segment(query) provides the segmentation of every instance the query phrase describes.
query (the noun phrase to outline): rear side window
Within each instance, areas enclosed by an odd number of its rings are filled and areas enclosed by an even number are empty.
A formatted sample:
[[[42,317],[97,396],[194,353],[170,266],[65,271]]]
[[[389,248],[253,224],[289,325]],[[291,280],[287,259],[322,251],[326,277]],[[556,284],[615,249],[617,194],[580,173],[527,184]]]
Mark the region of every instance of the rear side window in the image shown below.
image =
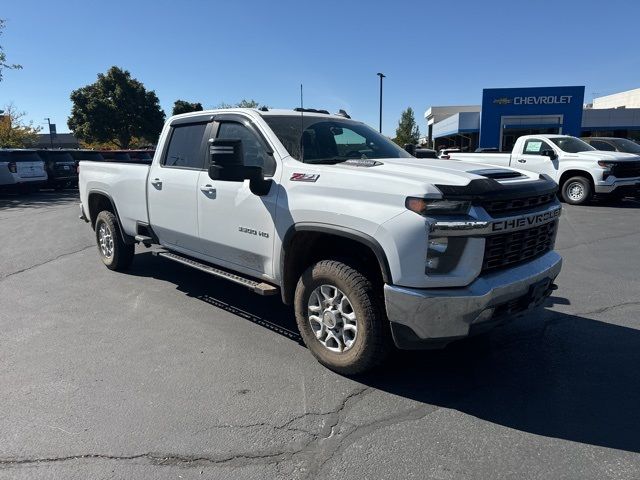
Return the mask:
[[[204,156],[202,153],[202,143],[207,123],[199,123],[193,124],[178,125],[173,127],[169,144],[164,159],[163,165],[167,167],[172,167],[194,169],[203,169],[204,165]]]
[[[35,152],[11,152],[2,160],[6,160],[18,162],[22,161],[25,162],[31,162],[42,161],[42,158]]]
[[[594,140],[589,142],[591,146],[598,150],[605,151],[615,151],[615,147],[612,145],[608,143],[603,141]]]
[[[524,149],[523,153],[526,154],[541,155],[543,150],[553,150],[550,145],[543,141],[538,139],[530,139],[525,142]]]

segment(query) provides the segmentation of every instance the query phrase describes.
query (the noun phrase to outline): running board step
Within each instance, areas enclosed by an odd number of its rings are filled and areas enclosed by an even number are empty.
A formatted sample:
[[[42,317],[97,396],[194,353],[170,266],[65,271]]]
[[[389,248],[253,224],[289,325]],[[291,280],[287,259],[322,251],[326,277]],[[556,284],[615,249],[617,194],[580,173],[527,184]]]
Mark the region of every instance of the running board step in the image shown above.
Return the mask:
[[[135,235],[135,241],[140,242],[144,244],[149,244],[153,243],[153,241],[152,237],[147,236],[138,234],[139,235]]]
[[[264,296],[270,295],[274,295],[278,293],[278,288],[272,285],[234,274],[200,262],[196,260],[170,252],[164,251],[152,252],[156,255],[199,270],[220,278],[225,279],[248,288],[254,292]]]

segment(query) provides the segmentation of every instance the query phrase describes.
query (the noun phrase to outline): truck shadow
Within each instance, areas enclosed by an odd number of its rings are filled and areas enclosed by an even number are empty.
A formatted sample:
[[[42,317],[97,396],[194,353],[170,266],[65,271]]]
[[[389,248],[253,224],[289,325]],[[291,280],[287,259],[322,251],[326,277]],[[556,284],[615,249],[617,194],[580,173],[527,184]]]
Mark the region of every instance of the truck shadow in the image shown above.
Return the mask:
[[[15,208],[40,208],[67,204],[71,205],[75,203],[79,203],[79,193],[77,189],[68,189],[60,191],[42,191],[26,194],[0,193],[0,211]]]
[[[454,343],[444,350],[417,352],[396,352],[383,368],[355,379],[373,388],[423,403],[457,410],[483,420],[532,434],[640,453],[640,331],[575,315],[544,310],[515,320],[484,335]],[[137,254],[131,274],[153,277],[173,283],[186,294],[301,343],[292,310],[281,304],[280,297],[260,297],[249,293],[243,288],[176,264],[153,257],[150,253]],[[568,300],[553,296],[550,303],[567,306]]]

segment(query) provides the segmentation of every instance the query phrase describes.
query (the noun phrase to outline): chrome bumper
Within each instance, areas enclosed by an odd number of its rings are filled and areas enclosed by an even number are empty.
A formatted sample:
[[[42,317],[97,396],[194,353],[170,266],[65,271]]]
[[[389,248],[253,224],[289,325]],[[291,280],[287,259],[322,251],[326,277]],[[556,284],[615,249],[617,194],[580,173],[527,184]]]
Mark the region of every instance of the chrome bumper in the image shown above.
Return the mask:
[[[613,177],[609,177],[607,180],[600,182],[596,183],[595,188],[595,193],[605,194],[610,193],[621,187],[634,188],[634,187],[640,190],[640,177],[626,178],[621,179]]]
[[[550,288],[561,269],[562,259],[556,252],[551,251],[539,258],[519,266],[481,276],[466,287],[454,288],[416,289],[390,285],[384,285],[384,292],[387,314],[391,324],[394,341],[399,348],[408,349],[430,348],[446,345],[450,341],[470,335],[471,328],[484,323],[489,324],[495,321],[494,314],[500,314],[500,309],[515,300],[520,299],[525,303],[524,311],[538,306],[550,292]],[[538,285],[543,287],[544,292],[536,291]]]

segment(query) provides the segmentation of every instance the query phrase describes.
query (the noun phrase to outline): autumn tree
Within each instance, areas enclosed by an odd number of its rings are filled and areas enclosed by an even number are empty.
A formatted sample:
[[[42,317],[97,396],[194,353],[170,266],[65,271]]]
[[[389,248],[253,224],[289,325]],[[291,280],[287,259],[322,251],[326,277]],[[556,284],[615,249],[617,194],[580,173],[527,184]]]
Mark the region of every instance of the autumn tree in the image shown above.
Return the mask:
[[[415,119],[413,109],[410,107],[402,112],[396,132],[396,136],[393,140],[395,143],[402,147],[406,144],[410,144],[414,145],[418,143],[420,132],[419,134],[419,129]]]
[[[193,103],[183,100],[176,100],[174,103],[172,114],[175,115],[197,111],[202,111],[203,107],[201,103]]]
[[[4,111],[0,116],[0,147],[9,148],[22,148],[34,145],[37,141],[41,127],[33,125],[32,121],[25,123],[23,120],[26,114],[17,110],[13,104],[5,106]]]
[[[68,126],[81,141],[96,143],[112,143],[122,149],[130,148],[134,139],[146,139],[147,143],[154,143],[163,127],[165,115],[159,104],[159,100],[154,91],[148,91],[141,82],[131,76],[129,72],[113,66],[105,74],[98,74],[98,80],[94,83],[71,92],[72,111],[68,121]]]
[[[3,70],[8,69],[21,69],[23,66],[16,64],[10,64],[6,63],[6,55],[3,49],[2,45],[0,45],[0,81],[2,80],[3,74]],[[5,27],[5,20],[0,19],[0,36],[1,36]]]

